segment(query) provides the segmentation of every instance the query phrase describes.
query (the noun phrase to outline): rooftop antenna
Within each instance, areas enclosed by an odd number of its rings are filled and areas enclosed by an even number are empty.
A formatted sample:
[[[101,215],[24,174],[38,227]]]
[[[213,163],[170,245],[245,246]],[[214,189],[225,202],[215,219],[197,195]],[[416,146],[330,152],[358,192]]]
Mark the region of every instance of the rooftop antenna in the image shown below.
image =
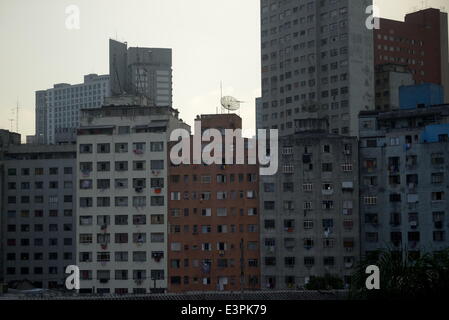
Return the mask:
[[[17,97],[16,110],[16,133],[20,132],[19,131],[19,107],[20,109],[19,104],[19,100]]]
[[[11,121],[10,122],[10,131],[13,132],[13,125],[14,119],[11,118],[7,120]]]
[[[422,8],[423,10],[427,8],[428,6],[428,0],[423,0],[422,3]]]

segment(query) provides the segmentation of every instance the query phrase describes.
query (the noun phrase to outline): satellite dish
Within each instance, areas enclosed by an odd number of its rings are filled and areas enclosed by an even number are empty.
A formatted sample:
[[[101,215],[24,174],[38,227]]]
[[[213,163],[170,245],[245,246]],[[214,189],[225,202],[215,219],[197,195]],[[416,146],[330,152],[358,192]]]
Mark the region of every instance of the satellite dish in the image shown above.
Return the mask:
[[[239,109],[241,101],[239,101],[235,98],[231,96],[225,96],[221,98],[221,103],[222,107],[229,111],[235,111]]]

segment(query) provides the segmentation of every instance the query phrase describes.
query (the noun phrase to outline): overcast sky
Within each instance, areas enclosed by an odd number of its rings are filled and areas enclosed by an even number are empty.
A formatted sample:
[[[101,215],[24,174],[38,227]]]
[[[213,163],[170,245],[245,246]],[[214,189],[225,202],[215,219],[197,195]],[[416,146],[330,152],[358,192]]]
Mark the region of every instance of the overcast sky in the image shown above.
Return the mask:
[[[173,71],[174,107],[179,108],[183,120],[191,125],[196,115],[215,112],[219,106],[220,90],[220,81],[223,81],[224,94],[235,96],[246,103],[242,105],[241,113],[244,128],[255,128],[254,99],[260,95],[260,47],[259,0],[57,0],[0,0],[0,39],[2,46],[0,52],[0,128],[11,129],[10,119],[15,119],[15,109],[17,97],[20,105],[19,120],[19,132],[24,136],[34,134],[34,123],[35,91],[50,88],[56,83],[64,82],[72,84],[81,83],[86,73],[108,74],[108,38],[129,42],[129,46],[173,48]],[[448,0],[376,0],[376,4],[380,7],[382,17],[402,20],[406,13],[426,7],[449,8]],[[80,30],[68,30],[65,25],[66,15],[65,10],[68,5],[77,5],[80,10]]]

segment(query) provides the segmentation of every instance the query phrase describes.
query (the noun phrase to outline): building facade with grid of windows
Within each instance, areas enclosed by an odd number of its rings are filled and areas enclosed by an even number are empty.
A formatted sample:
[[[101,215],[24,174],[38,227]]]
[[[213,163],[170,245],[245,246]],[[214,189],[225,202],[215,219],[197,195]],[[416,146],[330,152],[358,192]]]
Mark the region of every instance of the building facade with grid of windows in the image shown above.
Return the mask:
[[[76,151],[74,145],[15,145],[8,148],[3,159],[3,180],[1,228],[3,251],[2,257],[4,281],[14,288],[15,283],[26,280],[31,281],[35,287],[49,289],[64,288],[65,278],[65,266],[75,264],[75,193],[76,189],[75,180]]]
[[[36,101],[35,116],[35,123],[36,129],[34,141],[40,144],[56,144],[60,142],[74,142],[76,137],[76,129],[79,125],[79,122],[81,109],[90,108],[99,108],[103,103],[105,97],[110,95],[109,84],[109,76],[105,75],[89,74],[84,77],[84,83],[72,85],[64,83],[55,84],[53,88],[45,90],[36,91],[35,96]]]
[[[375,65],[379,65],[389,63],[400,64],[406,67],[413,76],[416,84],[429,83],[438,84],[444,86],[445,98],[445,102],[449,102],[449,67],[448,24],[447,13],[434,8],[429,8],[407,14],[404,21],[398,21],[380,18],[380,29],[374,30],[374,57]]]
[[[449,229],[447,190],[448,165],[449,105],[444,105],[386,112],[363,112],[360,117],[360,184],[362,231],[362,250],[365,255],[380,249],[391,248],[415,255],[419,255],[425,252],[438,251],[448,247],[449,243],[447,234]]]
[[[78,246],[76,259],[81,273],[81,292],[90,293],[146,293],[153,289],[165,291],[167,286],[167,143],[171,130],[179,127],[190,129],[178,117],[178,111],[165,107],[150,107],[136,103],[140,98],[131,99],[124,105],[124,97],[118,99],[107,99],[107,104],[100,109],[84,111],[78,132],[77,147],[78,156],[77,167],[78,172],[77,191],[77,230],[76,239]]]
[[[261,289],[294,289],[303,287],[314,276],[334,275],[340,277],[347,285],[351,281],[350,277],[360,256],[358,194],[358,145],[356,137],[347,137],[328,133],[324,130],[304,131],[281,138],[279,144],[279,172],[273,176],[260,176],[261,244]]]
[[[280,136],[295,133],[294,123],[295,119],[328,117],[330,124],[329,129],[331,133],[358,136],[358,113],[362,110],[372,110],[374,106],[373,32],[366,27],[367,14],[365,9],[372,4],[372,0],[321,0],[317,1],[305,0],[261,0],[261,10],[262,114],[262,128],[278,128]]]
[[[169,166],[169,236],[169,266],[169,292],[210,291],[256,290],[260,288],[259,227],[258,173],[259,169],[257,164],[237,164],[220,165],[190,164],[173,165]],[[225,129],[242,129],[242,119],[234,114],[200,115],[202,132],[210,128],[217,129],[223,134]],[[201,132],[196,132],[190,140],[197,139]],[[234,151],[238,147],[238,143],[233,141]],[[203,147],[209,142],[202,142]],[[226,142],[223,136],[222,143]],[[246,154],[247,150],[241,150]]]

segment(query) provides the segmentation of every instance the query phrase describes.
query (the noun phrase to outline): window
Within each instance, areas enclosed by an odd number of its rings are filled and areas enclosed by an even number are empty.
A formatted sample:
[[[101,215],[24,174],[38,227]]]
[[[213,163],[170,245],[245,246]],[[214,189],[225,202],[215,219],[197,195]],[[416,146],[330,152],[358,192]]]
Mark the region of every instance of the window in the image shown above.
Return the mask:
[[[127,171],[128,169],[128,162],[126,161],[119,161],[115,162],[115,170],[120,172]]]
[[[80,153],[84,154],[87,153],[92,153],[93,148],[92,144],[80,144]]]
[[[164,188],[164,178],[151,178],[151,188]]]
[[[136,225],[145,225],[146,223],[146,216],[144,215],[134,215],[133,218],[133,224]]]
[[[93,199],[90,197],[81,197],[80,200],[80,207],[84,208],[88,207],[92,207],[93,205]]]
[[[332,172],[332,163],[323,163],[322,166],[322,172]]]
[[[444,192],[432,192],[431,197],[432,197],[432,201],[443,201],[444,199]]]
[[[151,233],[151,242],[154,243],[160,243],[164,242],[164,233]]]
[[[128,252],[121,252],[117,251],[116,253],[115,251],[115,261],[118,262],[127,262],[128,260]]]
[[[128,205],[128,197],[115,197],[115,206],[118,207],[127,207]]]
[[[115,225],[128,225],[128,216],[126,215],[116,215],[115,218]]]
[[[97,197],[97,207],[109,207],[110,205],[110,198],[108,197]]]
[[[150,148],[151,152],[160,152],[164,151],[164,143],[162,142],[151,142],[150,144]]]
[[[115,152],[118,153],[127,153],[128,151],[128,143],[116,143],[115,146]]]
[[[210,208],[202,208],[201,211],[202,216],[211,216],[212,209]]]
[[[275,184],[273,183],[264,183],[264,192],[275,192]]]
[[[440,184],[444,182],[444,173],[442,172],[440,173],[432,173],[431,176],[431,183],[434,184]]]
[[[164,206],[164,197],[162,196],[151,196],[151,206]]]
[[[151,170],[163,170],[164,168],[164,160],[151,160]]]
[[[98,162],[97,165],[97,171],[100,172],[106,172],[110,171],[110,162]]]
[[[97,153],[110,153],[110,144],[108,143],[99,143],[101,144],[97,144]]]
[[[145,170],[145,166],[146,162],[144,161],[133,161],[133,170],[136,171],[141,171]]]
[[[146,144],[143,142],[139,142],[137,143],[133,143],[133,152],[136,154],[143,154],[145,151]]]

